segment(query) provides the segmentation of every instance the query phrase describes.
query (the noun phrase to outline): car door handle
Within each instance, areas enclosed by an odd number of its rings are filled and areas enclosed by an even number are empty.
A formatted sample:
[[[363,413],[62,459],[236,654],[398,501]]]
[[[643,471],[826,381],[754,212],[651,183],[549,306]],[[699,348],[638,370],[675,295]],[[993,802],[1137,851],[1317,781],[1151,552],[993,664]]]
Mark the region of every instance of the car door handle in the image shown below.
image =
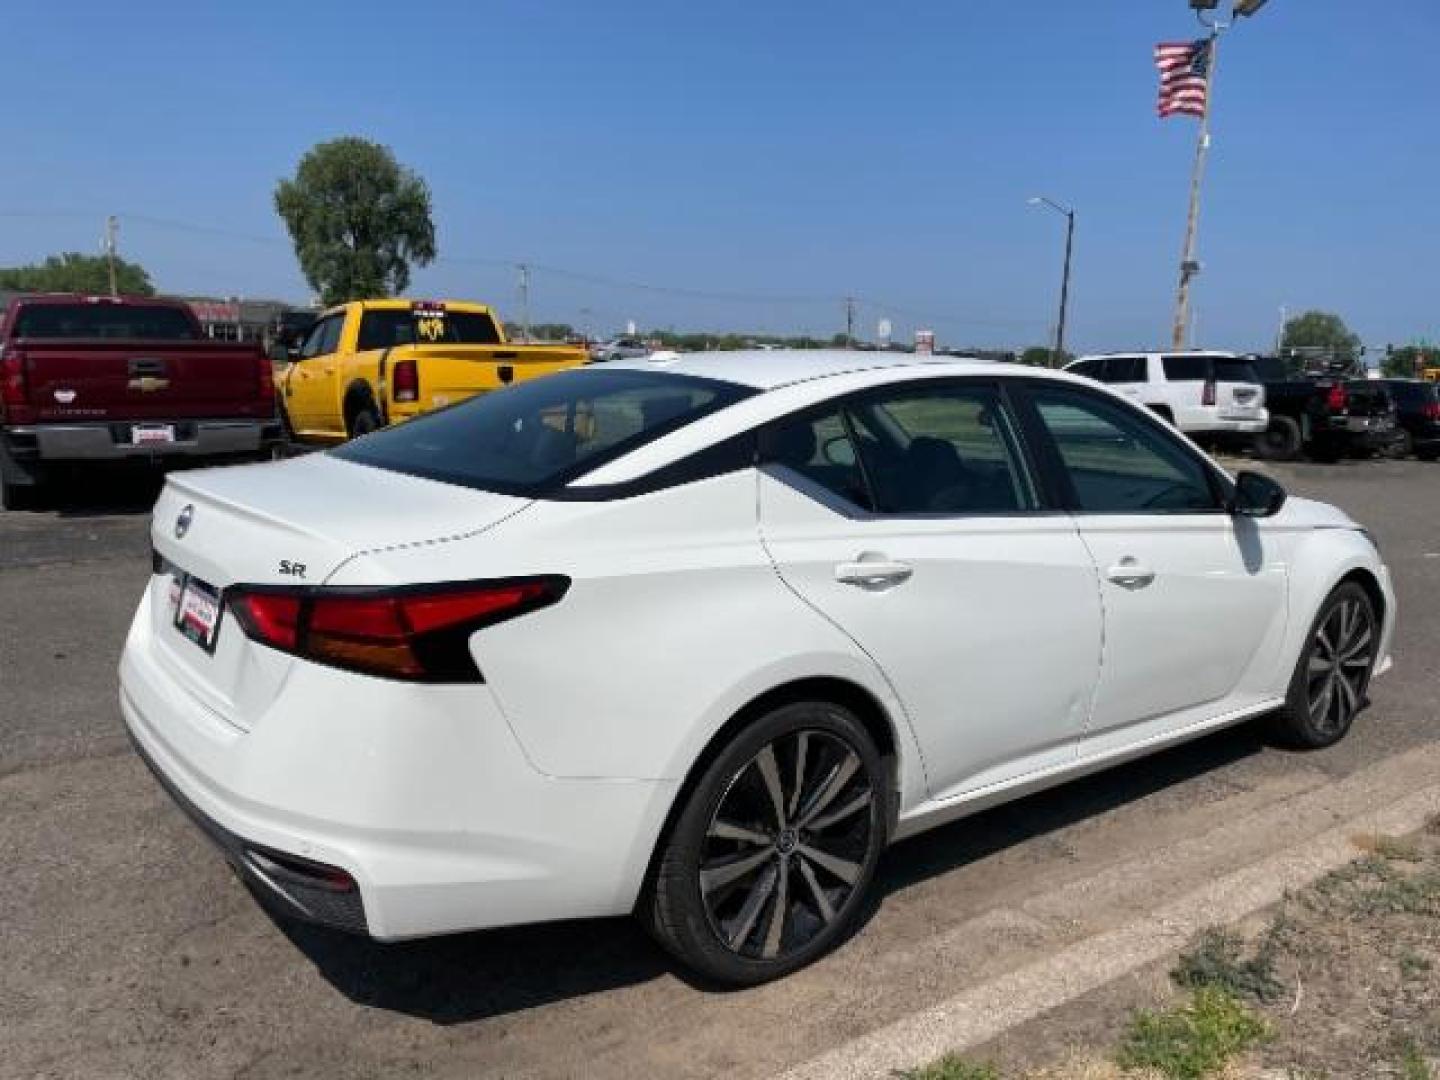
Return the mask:
[[[876,560],[848,562],[839,564],[835,567],[835,581],[842,583],[855,585],[865,589],[878,590],[892,588],[908,580],[913,574],[913,567],[903,563]]]
[[[1129,589],[1139,589],[1150,585],[1157,575],[1153,569],[1140,565],[1133,556],[1124,556],[1119,562],[1108,569],[1107,576],[1112,582]]]

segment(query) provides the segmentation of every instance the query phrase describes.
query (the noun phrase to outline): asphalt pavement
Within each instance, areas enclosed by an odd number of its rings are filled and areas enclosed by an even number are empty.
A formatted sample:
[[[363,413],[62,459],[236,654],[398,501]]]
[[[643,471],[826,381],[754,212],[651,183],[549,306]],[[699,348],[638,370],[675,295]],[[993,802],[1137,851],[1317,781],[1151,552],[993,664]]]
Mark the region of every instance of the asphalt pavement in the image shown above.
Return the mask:
[[[1440,464],[1380,461],[1274,467],[1291,492],[1335,502],[1373,529],[1395,576],[1401,609],[1394,672],[1374,685],[1373,702],[1346,743],[1304,755],[1274,749],[1245,727],[991,811],[896,846],[883,860],[876,901],[861,932],[835,955],[790,979],[751,991],[721,992],[692,983],[626,919],[533,927],[387,946],[285,922],[265,913],[155,784],[128,748],[116,703],[115,667],[128,621],[149,572],[146,532],[154,484],[130,481],[71,490],[51,512],[0,514],[0,1065],[0,1077],[78,1077],[479,1076],[761,1076],[785,1069],[1121,921],[1151,894],[1182,891],[1266,855],[1283,835],[1319,834],[1331,824],[1326,796],[1386,762],[1439,741],[1435,655],[1440,646]],[[1265,830],[1237,828],[1249,815],[1265,815]],[[1090,888],[1106,872],[1125,887]]]

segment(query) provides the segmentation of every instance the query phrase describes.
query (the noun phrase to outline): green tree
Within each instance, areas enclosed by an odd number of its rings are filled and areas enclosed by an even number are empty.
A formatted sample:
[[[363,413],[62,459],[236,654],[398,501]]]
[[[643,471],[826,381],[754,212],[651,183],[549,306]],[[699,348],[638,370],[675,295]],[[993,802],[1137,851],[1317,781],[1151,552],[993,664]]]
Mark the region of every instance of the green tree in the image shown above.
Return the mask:
[[[0,289],[40,292],[73,292],[96,295],[109,293],[109,266],[107,258],[72,252],[47,257],[42,263],[0,269]],[[118,292],[125,295],[154,296],[155,289],[146,270],[140,265],[117,257],[115,261]]]
[[[1360,339],[1350,331],[1341,317],[1334,313],[1316,310],[1311,310],[1288,320],[1285,325],[1282,341],[1282,352],[1300,350],[1336,361],[1354,362],[1359,355]]]
[[[1058,362],[1054,361],[1055,354],[1052,346],[1033,346],[1025,349],[1020,355],[1019,363],[1030,366],[1049,367],[1054,362],[1054,366],[1062,367],[1070,362],[1075,358],[1073,354],[1067,351],[1061,353]]]
[[[304,276],[326,305],[351,299],[388,296],[403,292],[410,282],[410,265],[425,266],[436,257],[436,245],[429,189],[418,175],[399,164],[390,148],[352,136],[317,144],[301,159],[294,178],[281,180],[275,191],[275,205],[289,232]]]
[[[1420,376],[1424,367],[1440,365],[1440,348],[1414,345],[1409,345],[1392,350],[1382,361],[1382,374],[1391,377],[1408,378]]]

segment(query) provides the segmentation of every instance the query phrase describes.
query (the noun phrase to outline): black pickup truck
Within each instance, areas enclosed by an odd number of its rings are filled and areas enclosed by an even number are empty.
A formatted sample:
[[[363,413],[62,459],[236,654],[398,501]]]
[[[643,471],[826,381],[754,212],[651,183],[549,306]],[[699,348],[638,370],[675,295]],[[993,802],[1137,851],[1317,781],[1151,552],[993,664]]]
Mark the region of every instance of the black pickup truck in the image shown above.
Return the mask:
[[[1390,450],[1396,438],[1395,406],[1382,381],[1357,378],[1351,370],[1308,372],[1291,370],[1280,357],[1252,357],[1252,362],[1265,387],[1265,403],[1271,417],[1267,430],[1254,438],[1256,455],[1271,460],[1291,460],[1304,453],[1318,461],[1334,461],[1345,456],[1358,456]]]

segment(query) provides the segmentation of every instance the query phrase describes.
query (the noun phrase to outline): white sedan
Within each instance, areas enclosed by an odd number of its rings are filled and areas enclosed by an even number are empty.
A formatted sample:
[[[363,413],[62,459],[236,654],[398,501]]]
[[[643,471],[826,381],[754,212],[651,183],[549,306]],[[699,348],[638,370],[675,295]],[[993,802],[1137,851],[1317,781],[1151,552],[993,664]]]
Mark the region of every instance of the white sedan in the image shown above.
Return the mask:
[[[1228,475],[1154,415],[1086,379],[1010,366],[871,353],[755,352],[624,361],[526,382],[307,458],[171,475],[154,511],[154,571],[123,650],[120,700],[133,741],[159,779],[263,895],[294,915],[389,940],[517,923],[636,912],[676,956],[713,979],[754,984],[812,962],[856,926],[879,855],[888,843],[1007,799],[1261,715],[1293,746],[1323,747],[1345,736],[1388,658],[1396,607],[1388,573],[1369,534],[1335,507],[1292,497],[1260,474]]]

